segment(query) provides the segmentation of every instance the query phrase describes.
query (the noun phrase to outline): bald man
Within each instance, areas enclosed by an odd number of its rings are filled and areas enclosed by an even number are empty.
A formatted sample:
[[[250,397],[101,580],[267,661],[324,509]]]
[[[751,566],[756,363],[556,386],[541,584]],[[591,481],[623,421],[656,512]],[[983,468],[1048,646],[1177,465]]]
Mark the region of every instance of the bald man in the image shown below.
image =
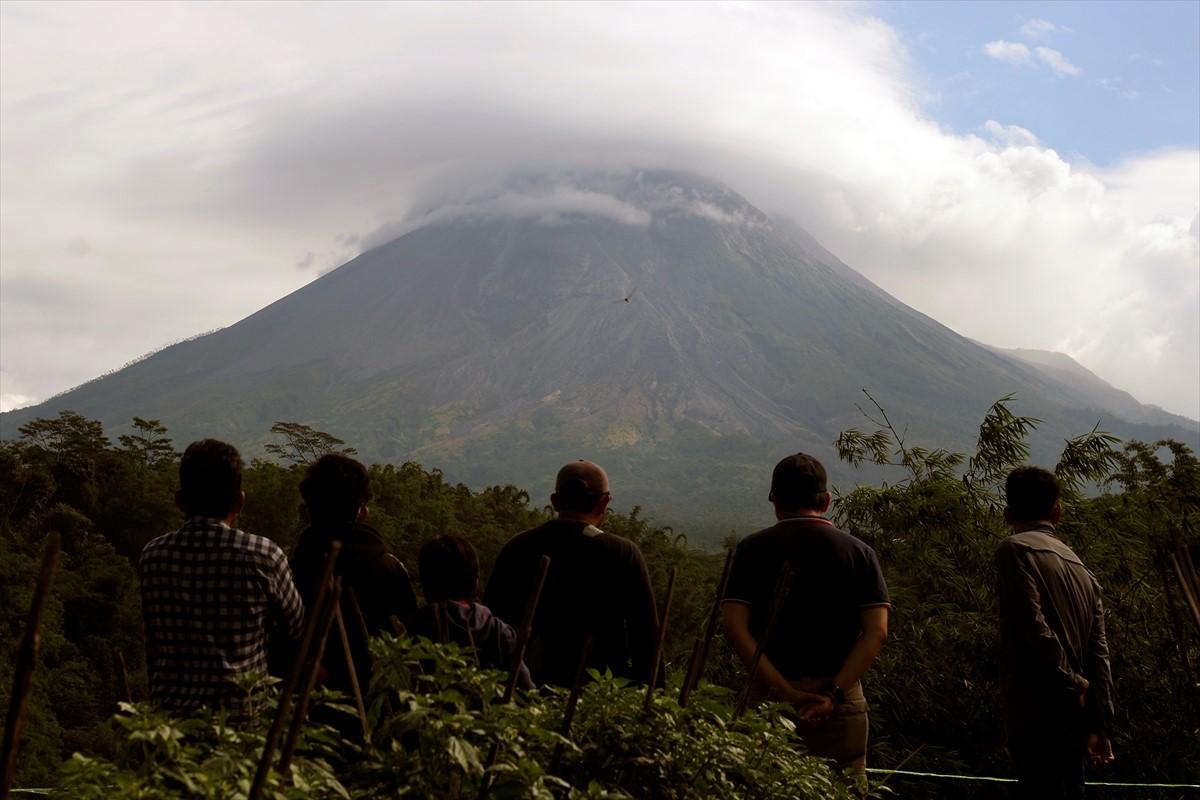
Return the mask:
[[[503,547],[487,586],[483,602],[498,616],[514,625],[520,622],[542,555],[552,558],[525,660],[536,683],[570,686],[587,632],[594,636],[589,666],[641,682],[648,681],[654,655],[657,625],[656,606],[643,555],[633,542],[599,529],[612,497],[606,472],[588,460],[569,463],[559,470],[551,500],[557,518],[514,537]]]

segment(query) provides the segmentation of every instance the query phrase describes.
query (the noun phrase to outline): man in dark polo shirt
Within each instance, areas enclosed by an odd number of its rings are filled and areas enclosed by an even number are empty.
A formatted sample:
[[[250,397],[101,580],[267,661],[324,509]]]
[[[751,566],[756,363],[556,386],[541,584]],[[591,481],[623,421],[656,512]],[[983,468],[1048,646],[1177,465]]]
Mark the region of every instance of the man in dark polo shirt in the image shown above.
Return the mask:
[[[1114,758],[1108,734],[1113,718],[1113,691],[1099,583],[1074,552],[1054,532],[1061,516],[1059,484],[1054,474],[1036,467],[1020,467],[1007,476],[1005,517],[1014,532],[998,546],[995,556],[1003,660],[1002,677],[1008,743],[1019,781],[1017,797],[1039,799],[1084,798],[1084,756],[1096,764],[1110,764]]]
[[[655,650],[658,619],[655,602],[643,554],[633,542],[599,529],[611,498],[607,474],[595,463],[580,461],[565,465],[558,474],[551,502],[558,518],[514,536],[502,549],[488,582],[483,602],[495,615],[515,626],[520,625],[542,556],[549,555],[551,561],[525,659],[536,684],[571,685],[586,633],[592,633],[593,643],[589,666],[640,682],[648,681]]]
[[[777,524],[749,536],[739,542],[722,607],[724,630],[735,651],[749,668],[760,637],[764,636],[777,584],[786,564],[792,571],[790,586],[782,601],[775,630],[766,644],[756,672],[755,699],[769,698],[794,705],[801,737],[810,753],[832,760],[857,783],[864,784],[868,727],[867,706],[860,682],[886,641],[890,600],[876,555],[868,545],[838,529],[823,517],[831,502],[825,470],[818,460],[803,453],[784,458],[774,469],[769,500],[774,505]]]

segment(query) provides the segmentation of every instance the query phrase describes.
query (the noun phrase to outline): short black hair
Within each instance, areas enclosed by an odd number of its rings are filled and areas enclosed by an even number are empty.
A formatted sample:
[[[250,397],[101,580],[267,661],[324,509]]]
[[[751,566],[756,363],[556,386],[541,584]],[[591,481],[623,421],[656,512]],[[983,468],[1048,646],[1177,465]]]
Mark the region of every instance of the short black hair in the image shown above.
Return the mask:
[[[192,443],[186,449],[182,457],[179,470],[180,490],[180,506],[188,517],[198,516],[224,520],[236,507],[241,497],[243,462],[237,449],[230,444],[214,439],[204,439]]]
[[[1049,519],[1054,507],[1060,500],[1061,489],[1058,479],[1052,472],[1035,466],[1023,466],[1012,470],[1007,477],[1005,484],[1006,505],[1011,519],[1020,522],[1029,522]]]
[[[827,473],[822,464],[812,456],[802,453],[798,453],[784,458],[775,467],[772,475],[771,492],[775,503],[783,510],[820,509],[824,502],[824,495],[827,491]]]
[[[359,508],[369,503],[371,497],[370,478],[364,465],[356,460],[340,454],[326,454],[308,467],[299,487],[311,523],[353,522],[356,518]]]
[[[473,599],[477,589],[479,572],[478,556],[470,542],[461,537],[443,534],[429,541],[422,547],[418,557],[419,571],[426,602],[436,602],[450,600]]]

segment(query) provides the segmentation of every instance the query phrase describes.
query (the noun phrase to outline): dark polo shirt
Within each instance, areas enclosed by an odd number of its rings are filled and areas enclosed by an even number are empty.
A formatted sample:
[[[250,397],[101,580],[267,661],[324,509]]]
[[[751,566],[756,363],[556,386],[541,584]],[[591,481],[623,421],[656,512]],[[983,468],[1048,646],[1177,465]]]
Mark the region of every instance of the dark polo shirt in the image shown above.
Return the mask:
[[[503,547],[487,585],[483,602],[500,618],[519,626],[543,554],[552,558],[525,659],[535,682],[571,686],[586,632],[594,635],[590,666],[642,682],[648,680],[656,644],[657,614],[655,601],[643,555],[633,542],[583,523],[555,520],[517,535]]]
[[[745,603],[751,607],[750,633],[759,639],[765,632],[777,582],[785,565],[792,566],[791,587],[783,602],[775,631],[763,651],[785,678],[832,678],[841,668],[861,632],[861,611],[866,608],[891,606],[888,593],[876,554],[869,546],[820,517],[799,517],[780,521],[773,526],[746,537],[738,545],[723,602]]]

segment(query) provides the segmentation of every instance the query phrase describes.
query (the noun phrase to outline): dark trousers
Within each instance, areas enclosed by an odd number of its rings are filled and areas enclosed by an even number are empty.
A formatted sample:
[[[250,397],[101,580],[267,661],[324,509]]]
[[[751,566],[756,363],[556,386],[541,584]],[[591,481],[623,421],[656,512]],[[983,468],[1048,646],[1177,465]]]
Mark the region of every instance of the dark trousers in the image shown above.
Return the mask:
[[[1037,730],[1012,731],[1009,736],[1009,750],[1013,760],[1018,782],[1013,798],[1024,800],[1081,800],[1085,797],[1084,776],[1084,764],[1086,752],[1086,739],[1074,725],[1042,725]]]

